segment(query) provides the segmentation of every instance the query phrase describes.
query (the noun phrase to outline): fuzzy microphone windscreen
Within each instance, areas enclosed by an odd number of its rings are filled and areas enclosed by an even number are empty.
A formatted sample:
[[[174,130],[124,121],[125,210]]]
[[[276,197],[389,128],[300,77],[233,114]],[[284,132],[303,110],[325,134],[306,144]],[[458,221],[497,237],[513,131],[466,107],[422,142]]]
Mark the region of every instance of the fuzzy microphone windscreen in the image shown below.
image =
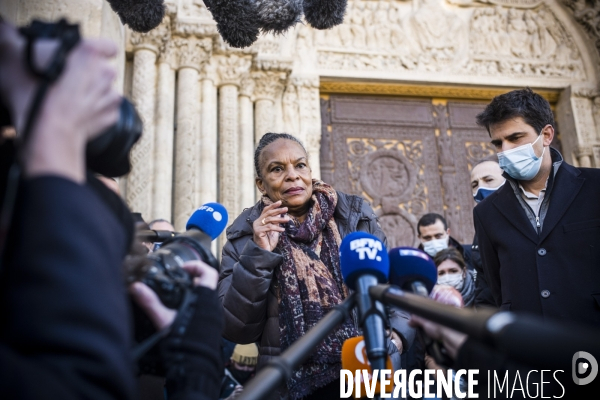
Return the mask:
[[[217,28],[224,41],[232,47],[241,48],[249,46],[257,40],[259,32],[260,24],[259,18],[254,0],[204,0],[205,5],[212,15],[217,24]]]
[[[328,29],[340,24],[343,22],[347,4],[347,0],[304,0],[304,6],[303,8],[306,21],[314,28],[319,29]]]
[[[122,23],[128,25],[133,31],[145,33],[157,27],[161,22],[165,15],[165,9],[164,0],[107,0],[113,10],[120,18]]]
[[[302,0],[255,0],[256,6],[260,21],[261,28],[263,32],[268,33],[280,34],[285,32],[292,26],[299,22],[303,11]]]

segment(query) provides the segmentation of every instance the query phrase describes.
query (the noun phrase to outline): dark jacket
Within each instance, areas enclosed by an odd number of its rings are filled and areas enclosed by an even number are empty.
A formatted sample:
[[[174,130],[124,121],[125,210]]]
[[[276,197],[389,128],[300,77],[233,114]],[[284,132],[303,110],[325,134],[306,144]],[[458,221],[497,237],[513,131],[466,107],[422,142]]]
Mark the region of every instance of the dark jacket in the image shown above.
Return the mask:
[[[489,286],[486,281],[485,274],[484,276],[479,246],[479,241],[476,234],[474,236],[471,248],[471,260],[473,268],[477,275],[477,280],[481,280],[483,282],[476,282],[475,289],[475,297],[473,305],[476,309],[479,306],[489,306],[494,304],[494,299],[491,293]]]
[[[600,209],[597,202],[600,197],[600,170],[574,167],[563,162],[549,179],[546,196],[549,202],[543,223],[538,234],[517,197],[511,185],[505,185],[474,208],[474,219],[482,262],[482,270],[478,274],[477,285],[487,284],[493,298],[493,305],[505,310],[530,312],[550,318],[582,322],[598,326],[600,322]],[[476,304],[486,304],[485,299],[479,297]],[[480,287],[477,293],[485,293],[485,288]]]
[[[278,310],[276,287],[275,269],[283,261],[283,257],[275,252],[270,252],[260,248],[254,242],[252,224],[261,214],[262,207],[260,202],[251,208],[244,210],[227,230],[227,242],[223,248],[221,268],[218,290],[224,309],[225,327],[223,336],[227,339],[242,344],[257,342],[259,346],[259,367],[263,365],[270,356],[278,356],[280,352]],[[338,192],[338,201],[334,216],[341,238],[355,231],[363,231],[371,233],[385,242],[385,236],[371,207],[360,197]],[[393,328],[401,335],[406,350],[414,337],[414,330],[406,325],[406,315],[401,316],[399,311],[393,311],[391,318]]]
[[[128,249],[130,238],[120,222],[89,185],[80,185],[65,179],[47,176],[24,181],[13,223],[10,242],[2,264],[0,283],[0,397],[26,399],[130,399],[135,397],[135,378],[130,354],[132,333],[129,324],[129,313],[122,273],[121,262]]]

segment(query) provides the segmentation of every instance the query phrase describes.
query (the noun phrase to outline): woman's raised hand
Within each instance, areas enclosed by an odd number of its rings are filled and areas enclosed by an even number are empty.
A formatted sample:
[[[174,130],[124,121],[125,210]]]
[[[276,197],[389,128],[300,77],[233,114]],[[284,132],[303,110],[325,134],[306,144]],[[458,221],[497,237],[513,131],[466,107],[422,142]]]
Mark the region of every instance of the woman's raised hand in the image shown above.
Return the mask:
[[[277,245],[280,235],[280,233],[285,231],[284,227],[280,226],[280,224],[286,224],[290,219],[288,215],[282,215],[287,213],[288,209],[287,207],[281,207],[282,201],[278,201],[264,208],[260,216],[254,221],[253,226],[254,234],[253,241],[261,248],[272,252]]]

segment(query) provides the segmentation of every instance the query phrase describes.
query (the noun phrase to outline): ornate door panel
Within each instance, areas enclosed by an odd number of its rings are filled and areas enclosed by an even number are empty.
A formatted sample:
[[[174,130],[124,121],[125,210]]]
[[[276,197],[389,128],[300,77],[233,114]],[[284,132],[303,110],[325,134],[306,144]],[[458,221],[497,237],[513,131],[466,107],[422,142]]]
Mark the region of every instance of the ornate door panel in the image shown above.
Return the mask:
[[[378,214],[390,246],[417,245],[416,227],[418,219],[426,213],[435,212],[445,215],[451,228],[452,235],[460,241],[470,243],[473,236],[472,211],[473,203],[469,180],[469,171],[473,162],[492,153],[487,133],[475,125],[474,116],[483,109],[484,104],[376,97],[332,95],[329,99],[322,99],[322,116],[323,126],[321,148],[321,171],[323,179],[343,192],[361,195],[370,202]]]

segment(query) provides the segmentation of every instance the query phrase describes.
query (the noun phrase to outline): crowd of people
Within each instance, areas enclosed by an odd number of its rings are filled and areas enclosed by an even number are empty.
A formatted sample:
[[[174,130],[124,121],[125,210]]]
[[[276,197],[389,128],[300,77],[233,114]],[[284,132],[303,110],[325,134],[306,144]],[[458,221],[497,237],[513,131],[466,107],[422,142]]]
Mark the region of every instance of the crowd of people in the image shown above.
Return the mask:
[[[194,282],[186,308],[174,310],[165,306],[153,289],[138,281],[126,287],[122,275],[123,262],[134,246],[134,218],[118,195],[118,186],[112,178],[98,177],[86,170],[85,143],[117,120],[120,98],[111,85],[116,74],[109,64],[117,49],[107,41],[85,39],[69,54],[64,72],[47,92],[27,143],[16,142],[17,162],[22,171],[17,202],[8,231],[1,236],[3,250],[0,267],[0,393],[8,398],[48,398],[131,399],[139,394],[133,349],[130,299],[145,312],[157,331],[164,333],[157,350],[162,375],[158,397],[173,399],[236,399],[255,372],[292,345],[351,294],[341,275],[339,247],[345,236],[361,230],[387,242],[376,213],[362,197],[339,192],[329,183],[314,178],[305,147],[295,136],[285,133],[264,133],[254,153],[256,185],[262,196],[255,205],[243,211],[228,228],[219,271],[198,260],[182,265]],[[473,165],[471,177],[476,235],[471,244],[461,244],[451,236],[451,228],[440,213],[423,214],[416,227],[421,250],[435,261],[439,278],[431,296],[441,302],[475,310],[485,306],[598,328],[600,321],[600,209],[593,200],[600,197],[600,170],[572,167],[551,144],[556,126],[548,101],[528,88],[496,96],[476,120],[487,131],[498,154]],[[444,343],[449,356],[468,365],[480,349],[466,336],[390,306],[386,328],[386,345],[395,369],[448,368],[432,358],[429,336]],[[339,398],[342,345],[346,339],[361,335],[359,316],[353,314],[315,348],[308,361],[299,367],[272,398],[307,399]],[[22,66],[26,44],[15,28],[0,21],[0,99],[18,133],[24,128],[39,80]],[[143,228],[174,231],[168,220],[155,220]],[[36,57],[45,58],[53,46],[38,46]],[[229,343],[232,352],[222,357],[223,343]],[[157,249],[147,242],[143,255]]]

